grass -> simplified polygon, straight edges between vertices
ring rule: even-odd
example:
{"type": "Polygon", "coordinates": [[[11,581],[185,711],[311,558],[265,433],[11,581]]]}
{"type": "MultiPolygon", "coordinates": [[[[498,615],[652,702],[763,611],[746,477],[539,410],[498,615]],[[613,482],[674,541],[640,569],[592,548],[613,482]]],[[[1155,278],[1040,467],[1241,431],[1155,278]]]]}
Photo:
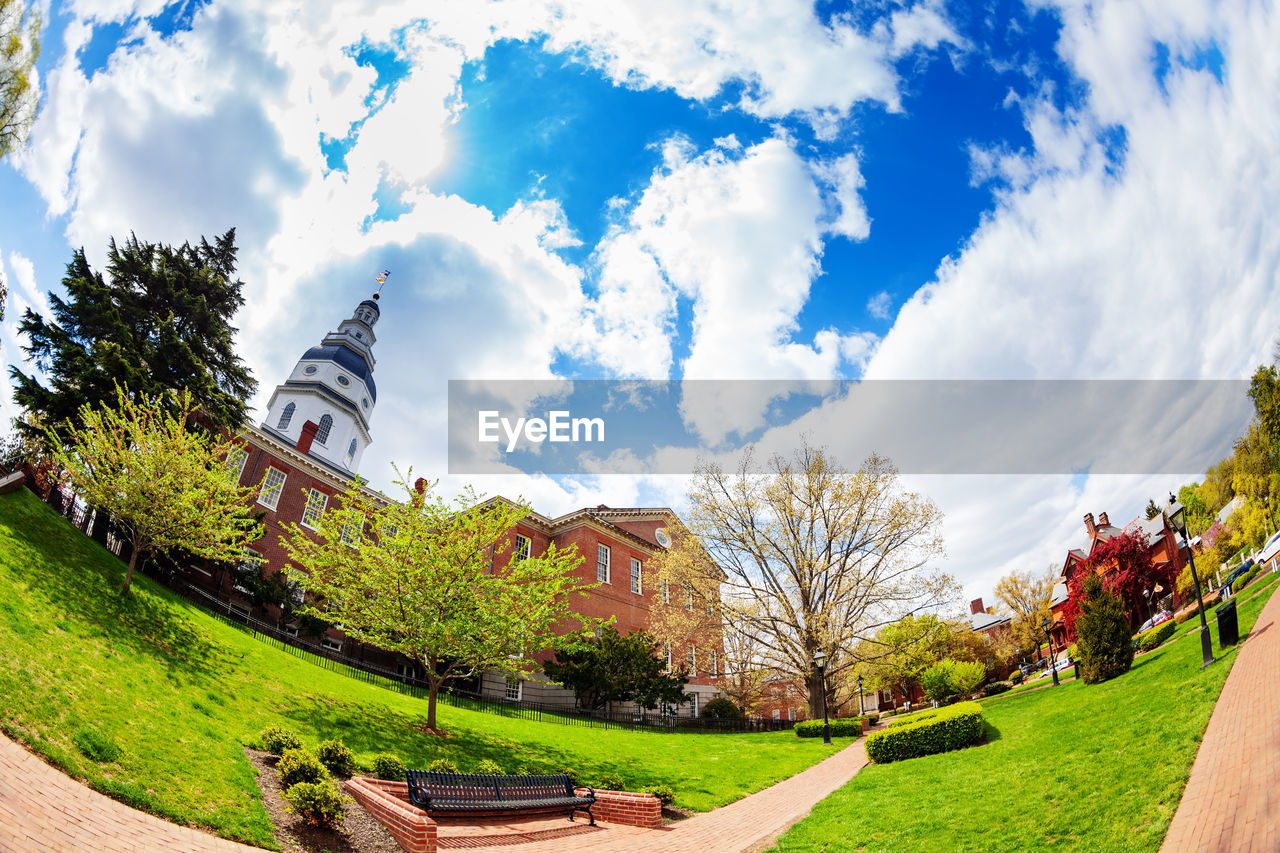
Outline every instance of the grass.
{"type": "Polygon", "coordinates": [[[280,651],[220,621],[145,577],[135,578],[132,593],[120,595],[124,566],[27,492],[0,496],[0,649],[0,727],[66,772],[112,797],[180,823],[207,827],[219,835],[263,846],[276,847],[250,765],[241,748],[269,723],[296,729],[312,749],[323,739],[341,738],[364,766],[378,752],[394,752],[413,767],[446,757],[466,771],[485,758],[512,772],[524,763],[551,771],[573,767],[585,781],[610,773],[635,786],[666,783],[676,791],[676,805],[695,810],[713,809],[787,777],[828,755],[819,739],[798,739],[790,732],[751,734],[650,733],[582,728],[508,718],[441,705],[438,720],[450,735],[444,739],[415,730],[425,722],[425,701],[332,672],[280,651]]]}
{"type": "MultiPolygon", "coordinates": [[[[1026,692],[1013,699],[982,700],[990,742],[969,749],[890,764],[869,766],[778,840],[777,851],[914,851],[1063,850],[1154,851],[1159,848],[1183,791],[1210,714],[1236,656],[1236,647],[1218,650],[1219,662],[1201,671],[1201,645],[1193,640],[1171,641],[1137,659],[1129,673],[1103,684],[1085,685],[1074,680],[1050,689],[1026,692]]],[[[1243,591],[1238,606],[1242,640],[1280,581],[1273,575],[1243,591]]]]}

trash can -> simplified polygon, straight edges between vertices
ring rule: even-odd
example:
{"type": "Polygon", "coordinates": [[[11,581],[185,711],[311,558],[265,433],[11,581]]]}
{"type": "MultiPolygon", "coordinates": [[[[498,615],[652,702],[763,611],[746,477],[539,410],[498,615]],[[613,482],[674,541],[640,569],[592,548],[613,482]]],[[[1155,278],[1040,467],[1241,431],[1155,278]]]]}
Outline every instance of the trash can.
{"type": "Polygon", "coordinates": [[[1225,647],[1236,644],[1239,639],[1238,621],[1236,605],[1236,598],[1232,598],[1214,608],[1218,626],[1220,647],[1225,647]]]}

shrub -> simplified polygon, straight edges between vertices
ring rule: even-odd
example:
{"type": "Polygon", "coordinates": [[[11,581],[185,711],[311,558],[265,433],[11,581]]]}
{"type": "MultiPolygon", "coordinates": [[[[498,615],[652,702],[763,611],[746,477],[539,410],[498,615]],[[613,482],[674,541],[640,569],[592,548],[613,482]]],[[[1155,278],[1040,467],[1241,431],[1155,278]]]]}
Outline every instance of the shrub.
{"type": "Polygon", "coordinates": [[[332,773],[338,776],[347,777],[354,775],[356,768],[355,758],[351,750],[338,740],[327,740],[320,743],[316,750],[316,755],[321,764],[332,773]]]}
{"type": "Polygon", "coordinates": [[[448,759],[435,759],[427,767],[428,772],[447,773],[457,774],[459,771],[455,763],[448,759]]]}
{"type": "Polygon", "coordinates": [[[921,674],[920,679],[921,685],[927,697],[936,702],[940,702],[956,692],[952,676],[955,662],[949,659],[944,659],[936,663],[921,674]]]}
{"type": "Polygon", "coordinates": [[[303,749],[286,749],[277,763],[277,769],[280,778],[281,786],[287,789],[301,782],[308,782],[313,783],[325,781],[328,777],[328,772],[320,761],[311,753],[303,749]]]}
{"type": "Polygon", "coordinates": [[[626,783],[621,777],[611,774],[606,774],[598,778],[595,787],[599,789],[617,791],[626,791],[626,783]]]}
{"type": "Polygon", "coordinates": [[[566,775],[575,783],[580,779],[585,778],[574,768],[566,766],[554,771],[548,771],[539,769],[532,771],[535,774],[544,774],[550,772],[566,775]]]}
{"type": "MultiPolygon", "coordinates": [[[[861,733],[861,722],[856,718],[836,718],[830,720],[830,733],[832,737],[858,737],[861,733]]],[[[819,719],[802,721],[795,724],[794,730],[797,737],[808,738],[823,736],[823,721],[819,719]]]]}
{"type": "Polygon", "coordinates": [[[504,771],[495,761],[488,759],[484,759],[476,764],[472,772],[476,774],[493,775],[505,775],[504,771]]]}
{"type": "Polygon", "coordinates": [[[1104,587],[1102,579],[1090,571],[1083,582],[1080,610],[1075,622],[1082,677],[1085,684],[1099,683],[1122,674],[1131,668],[1134,652],[1123,604],[1119,598],[1104,587]]]}
{"type": "Polygon", "coordinates": [[[286,749],[300,749],[302,745],[301,738],[293,731],[274,724],[265,728],[259,733],[258,740],[264,750],[280,757],[286,749]]]}
{"type": "Polygon", "coordinates": [[[974,702],[961,702],[906,724],[895,726],[870,734],[866,742],[866,751],[869,758],[878,763],[884,763],[958,749],[977,743],[984,737],[984,726],[980,705],[974,702]]]}
{"type": "Polygon", "coordinates": [[[342,798],[330,783],[324,781],[319,782],[299,782],[286,789],[283,795],[290,805],[292,810],[305,820],[308,825],[319,827],[333,827],[344,818],[345,810],[342,798]]]}
{"type": "Polygon", "coordinates": [[[938,714],[941,709],[931,709],[927,711],[920,711],[902,715],[887,724],[889,727],[908,725],[932,718],[938,714]]]}
{"type": "Polygon", "coordinates": [[[81,729],[73,736],[73,742],[82,754],[95,762],[102,763],[116,761],[122,753],[121,748],[109,737],[91,729],[81,729]]]}
{"type": "Polygon", "coordinates": [[[1011,689],[1013,685],[1008,681],[996,681],[986,684],[982,691],[984,696],[993,696],[1007,691],[1011,689]]]}
{"type": "Polygon", "coordinates": [[[1015,669],[1009,676],[1009,680],[1011,684],[1016,685],[1023,681],[1024,676],[1021,670],[1015,669]]]}
{"type": "Polygon", "coordinates": [[[372,771],[377,778],[385,780],[402,781],[406,779],[406,767],[403,761],[396,756],[388,753],[382,753],[374,756],[372,760],[372,771]]]}
{"type": "Polygon", "coordinates": [[[675,794],[672,788],[667,785],[657,784],[642,787],[637,793],[646,793],[653,794],[660,801],[663,806],[669,806],[675,801],[675,794]]]}
{"type": "Polygon", "coordinates": [[[1139,635],[1139,649],[1144,652],[1153,650],[1169,639],[1177,628],[1173,620],[1169,620],[1139,635]]]}
{"type": "Polygon", "coordinates": [[[880,714],[876,713],[868,714],[864,715],[859,719],[865,719],[868,721],[868,725],[873,726],[877,724],[880,718],[880,714]]]}
{"type": "Polygon", "coordinates": [[[744,715],[740,709],[730,700],[725,697],[718,697],[706,703],[702,710],[702,715],[714,719],[741,719],[744,715]]]}
{"type": "Polygon", "coordinates": [[[1073,643],[1067,647],[1067,655],[1070,660],[1078,660],[1078,647],[1076,643],[1073,643]]]}

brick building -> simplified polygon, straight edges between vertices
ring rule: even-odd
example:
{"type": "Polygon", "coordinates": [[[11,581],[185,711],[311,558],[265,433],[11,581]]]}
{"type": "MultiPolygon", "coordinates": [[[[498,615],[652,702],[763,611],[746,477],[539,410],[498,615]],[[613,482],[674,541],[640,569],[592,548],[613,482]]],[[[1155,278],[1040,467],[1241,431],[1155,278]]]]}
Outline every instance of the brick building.
{"type": "MultiPolygon", "coordinates": [[[[271,571],[278,571],[288,560],[280,539],[291,522],[307,527],[356,478],[360,461],[371,440],[370,421],[377,399],[372,348],[380,312],[377,295],[358,304],[352,315],[301,356],[288,378],[273,391],[264,423],[243,428],[239,436],[241,448],[228,462],[239,467],[242,486],[264,483],[253,508],[263,513],[264,536],[249,549],[271,571]]],[[[613,508],[599,506],[576,510],[553,519],[533,512],[513,532],[508,555],[538,555],[553,542],[559,550],[575,546],[584,560],[578,570],[583,580],[600,583],[579,606],[582,616],[614,618],[619,633],[646,628],[656,580],[650,566],[653,556],[672,543],[665,530],[675,527],[675,514],[668,508],[613,508]]],[[[678,713],[696,715],[715,694],[724,651],[717,631],[686,646],[668,650],[670,666],[688,665],[691,675],[687,691],[695,698],[678,713]]],[[[572,706],[573,695],[536,674],[510,682],[499,673],[486,673],[476,684],[487,695],[572,706]]],[[[412,677],[420,675],[422,664],[348,640],[339,629],[329,629],[320,640],[326,649],[412,677]]],[[[248,593],[225,568],[193,564],[189,579],[209,592],[230,601],[233,608],[249,616],[252,606],[248,593]]],[[[268,607],[267,619],[279,621],[283,616],[279,608],[268,607]]],[[[297,634],[297,624],[283,624],[285,631],[297,634]]],[[[545,651],[536,656],[540,664],[551,655],[545,651]]],[[[374,499],[387,499],[369,489],[374,499]]]]}

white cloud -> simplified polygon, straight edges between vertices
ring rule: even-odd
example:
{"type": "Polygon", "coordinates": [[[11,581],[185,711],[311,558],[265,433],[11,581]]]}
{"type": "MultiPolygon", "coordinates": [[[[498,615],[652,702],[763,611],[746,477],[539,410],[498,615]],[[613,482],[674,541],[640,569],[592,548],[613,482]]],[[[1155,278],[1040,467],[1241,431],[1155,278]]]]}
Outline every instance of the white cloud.
{"type": "Polygon", "coordinates": [[[892,306],[892,296],[886,291],[880,291],[870,298],[867,304],[866,309],[869,314],[874,317],[881,320],[888,320],[892,306]]]}

